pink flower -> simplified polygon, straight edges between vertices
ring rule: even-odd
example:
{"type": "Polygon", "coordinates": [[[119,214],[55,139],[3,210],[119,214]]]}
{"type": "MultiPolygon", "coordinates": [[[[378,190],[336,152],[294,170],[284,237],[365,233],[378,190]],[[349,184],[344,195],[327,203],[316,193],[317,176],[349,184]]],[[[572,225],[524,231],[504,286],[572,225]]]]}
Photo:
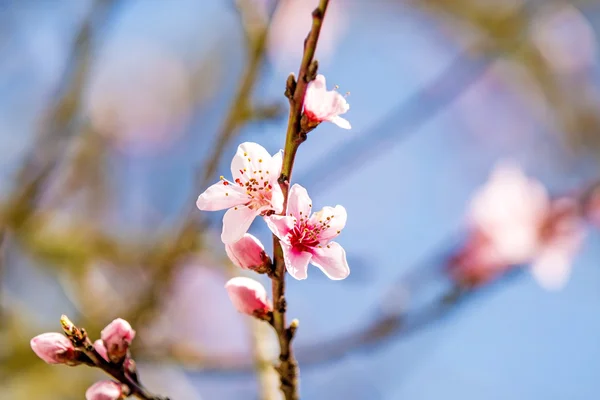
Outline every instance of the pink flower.
{"type": "Polygon", "coordinates": [[[476,192],[471,203],[469,217],[472,227],[487,237],[498,258],[504,263],[513,264],[518,264],[530,261],[537,252],[539,244],[539,231],[547,216],[550,205],[550,199],[544,187],[538,182],[525,176],[517,166],[504,161],[495,168],[486,184],[476,192]]]}
{"type": "Polygon", "coordinates": [[[75,365],[80,363],[76,359],[76,351],[70,340],[62,334],[53,332],[40,334],[32,339],[31,338],[30,345],[35,354],[44,361],[49,364],[60,364],[75,365]]]}
{"type": "Polygon", "coordinates": [[[558,290],[565,286],[570,276],[573,262],[584,240],[585,232],[582,220],[579,215],[579,206],[575,200],[568,198],[560,198],[552,202],[546,221],[540,232],[540,247],[531,267],[532,274],[540,286],[548,290],[558,290]]]}
{"type": "Polygon", "coordinates": [[[94,349],[97,351],[104,360],[109,361],[107,350],[102,339],[97,339],[93,344],[94,349]]]}
{"type": "Polygon", "coordinates": [[[307,271],[309,262],[321,269],[329,279],[338,280],[346,278],[350,272],[344,249],[338,243],[329,241],[338,235],[346,224],[347,216],[345,208],[339,205],[335,207],[325,207],[320,211],[311,215],[312,202],[305,188],[295,183],[290,190],[286,216],[272,216],[266,219],[271,231],[280,239],[287,271],[296,279],[302,280],[307,278],[307,271]]]}
{"type": "Polygon", "coordinates": [[[328,91],[326,88],[326,80],[324,76],[319,74],[316,79],[310,82],[307,88],[304,103],[304,114],[308,119],[310,123],[313,127],[324,121],[328,121],[333,123],[344,129],[350,129],[352,125],[345,119],[340,117],[339,115],[346,113],[350,107],[345,98],[341,94],[334,90],[328,91]]]}
{"type": "Polygon", "coordinates": [[[572,263],[583,238],[583,230],[576,201],[569,199],[560,199],[551,201],[544,187],[538,182],[525,176],[516,166],[503,162],[494,171],[489,180],[475,195],[472,201],[470,211],[471,236],[466,246],[452,259],[449,272],[456,280],[469,285],[479,285],[493,279],[514,266],[522,264],[531,264],[531,271],[533,276],[541,286],[547,289],[560,289],[569,278],[572,263]]]}
{"type": "Polygon", "coordinates": [[[266,269],[270,266],[271,262],[270,258],[266,253],[262,244],[257,238],[250,234],[246,233],[240,240],[234,243],[225,245],[226,252],[231,261],[237,266],[243,269],[253,270],[259,272],[266,272],[266,269]]]}
{"type": "Polygon", "coordinates": [[[268,300],[266,291],[263,285],[257,281],[246,277],[236,277],[229,280],[225,285],[226,288],[231,301],[235,308],[241,313],[252,315],[263,315],[272,310],[271,302],[268,300]]]}
{"type": "Polygon", "coordinates": [[[103,380],[95,383],[87,389],[86,394],[86,400],[118,400],[124,398],[121,385],[115,382],[107,380],[103,380]]]}
{"type": "Polygon", "coordinates": [[[101,331],[101,338],[105,347],[109,359],[113,362],[121,362],[125,357],[131,343],[135,336],[135,332],[127,321],[120,318],[114,320],[101,331]]]}
{"type": "Polygon", "coordinates": [[[283,209],[283,194],[277,181],[279,177],[282,165],[282,150],[272,156],[260,145],[250,142],[239,145],[231,164],[231,171],[234,182],[230,182],[222,177],[221,181],[211,186],[199,196],[196,204],[200,210],[213,211],[229,208],[223,218],[223,228],[221,238],[225,244],[230,244],[240,240],[247,231],[256,216],[273,213],[280,213],[283,209]]]}

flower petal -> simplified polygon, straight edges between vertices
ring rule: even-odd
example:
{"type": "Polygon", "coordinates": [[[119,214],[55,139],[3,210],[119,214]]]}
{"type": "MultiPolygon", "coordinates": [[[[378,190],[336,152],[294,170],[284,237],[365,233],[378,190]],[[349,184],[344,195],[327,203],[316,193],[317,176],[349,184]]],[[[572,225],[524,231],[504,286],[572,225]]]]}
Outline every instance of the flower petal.
{"type": "Polygon", "coordinates": [[[572,263],[574,255],[569,249],[557,247],[548,247],[542,250],[531,266],[531,273],[540,286],[547,290],[558,290],[563,288],[566,284],[570,276],[572,267],[572,263]]]}
{"type": "Polygon", "coordinates": [[[342,246],[335,242],[332,242],[321,248],[315,248],[312,255],[311,263],[318,267],[329,278],[333,280],[339,280],[344,279],[351,273],[346,258],[346,254],[342,246]]]}
{"type": "Polygon", "coordinates": [[[336,205],[335,207],[325,207],[321,210],[313,214],[310,219],[310,224],[316,226],[325,226],[325,229],[320,233],[319,238],[320,241],[325,242],[337,236],[346,225],[347,217],[347,213],[344,207],[340,205],[336,205]]]}
{"type": "Polygon", "coordinates": [[[281,240],[287,243],[287,236],[289,232],[293,229],[294,225],[294,221],[292,217],[284,216],[274,215],[269,217],[265,217],[264,219],[272,233],[276,236],[281,240]]]}
{"type": "Polygon", "coordinates": [[[250,199],[241,188],[230,182],[224,180],[214,184],[205,190],[198,198],[196,204],[199,209],[205,211],[213,211],[220,210],[247,203],[250,199]]]}
{"type": "Polygon", "coordinates": [[[298,251],[289,245],[281,241],[280,242],[283,252],[285,265],[288,272],[291,276],[298,280],[303,280],[307,278],[308,263],[311,259],[312,255],[310,253],[298,251]]]}
{"type": "Polygon", "coordinates": [[[273,188],[271,192],[270,209],[274,210],[278,214],[282,213],[283,209],[284,198],[282,190],[279,184],[275,181],[273,184],[273,188]]]}
{"type": "Polygon", "coordinates": [[[228,209],[223,218],[223,227],[221,237],[222,242],[225,244],[230,244],[236,242],[241,239],[248,230],[253,221],[258,214],[257,210],[253,210],[246,206],[239,206],[228,209]]]}
{"type": "Polygon", "coordinates": [[[269,170],[272,175],[271,177],[276,183],[278,178],[281,173],[281,172],[283,160],[283,150],[280,150],[272,156],[271,163],[271,167],[269,170]]]}
{"type": "Polygon", "coordinates": [[[347,120],[343,118],[338,116],[335,116],[331,118],[330,121],[339,127],[345,129],[351,129],[351,124],[347,120]]]}
{"type": "Polygon", "coordinates": [[[295,217],[299,222],[302,218],[306,219],[310,217],[311,211],[312,201],[307,192],[305,188],[298,184],[294,184],[290,190],[289,195],[287,207],[286,215],[295,217]]]}

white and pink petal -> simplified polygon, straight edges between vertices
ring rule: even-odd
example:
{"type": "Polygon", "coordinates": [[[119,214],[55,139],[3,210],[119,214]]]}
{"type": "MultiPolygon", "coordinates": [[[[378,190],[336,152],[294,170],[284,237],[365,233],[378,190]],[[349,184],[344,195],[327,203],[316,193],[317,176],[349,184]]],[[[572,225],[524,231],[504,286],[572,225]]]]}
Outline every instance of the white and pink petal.
{"type": "Polygon", "coordinates": [[[335,242],[332,242],[327,245],[319,248],[315,248],[312,254],[311,263],[318,267],[329,279],[336,280],[341,280],[346,278],[351,273],[347,261],[345,251],[342,246],[335,242]]]}
{"type": "Polygon", "coordinates": [[[231,244],[240,240],[248,230],[255,218],[258,214],[257,210],[248,207],[244,205],[230,208],[225,214],[223,218],[223,223],[221,239],[224,244],[231,244]]]}
{"type": "Polygon", "coordinates": [[[307,252],[299,251],[291,246],[285,243],[280,241],[281,247],[282,247],[285,265],[288,272],[292,277],[298,280],[303,280],[307,278],[308,265],[311,260],[312,255],[307,252]]]}
{"type": "Polygon", "coordinates": [[[242,188],[232,183],[222,179],[221,181],[212,185],[203,192],[198,198],[196,204],[199,209],[205,211],[215,211],[224,209],[247,203],[249,201],[249,197],[242,188]]]}

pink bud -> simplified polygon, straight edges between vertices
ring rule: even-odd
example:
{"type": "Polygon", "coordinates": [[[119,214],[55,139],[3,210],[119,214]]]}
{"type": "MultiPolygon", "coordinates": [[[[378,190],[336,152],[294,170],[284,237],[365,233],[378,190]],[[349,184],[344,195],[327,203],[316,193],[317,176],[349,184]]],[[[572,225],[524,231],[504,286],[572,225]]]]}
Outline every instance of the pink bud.
{"type": "Polygon", "coordinates": [[[70,340],[62,334],[53,332],[41,334],[31,339],[30,344],[32,349],[39,358],[49,364],[62,364],[75,365],[79,363],[76,359],[76,352],[74,347],[70,340]]]}
{"type": "Polygon", "coordinates": [[[113,321],[102,330],[101,334],[101,338],[107,351],[108,358],[113,362],[118,363],[124,360],[131,343],[135,336],[135,332],[127,321],[120,318],[113,321]]]}
{"type": "Polygon", "coordinates": [[[118,400],[123,398],[123,394],[121,385],[115,382],[106,380],[104,381],[100,381],[95,383],[87,389],[86,394],[86,400],[118,400]]]}
{"type": "Polygon", "coordinates": [[[231,261],[237,266],[243,269],[253,270],[260,273],[265,273],[271,264],[271,260],[265,252],[264,247],[260,241],[257,238],[250,234],[246,233],[240,240],[231,244],[226,244],[225,247],[226,252],[231,261]]]}
{"type": "Polygon", "coordinates": [[[95,341],[93,345],[95,350],[97,351],[104,360],[109,361],[108,355],[107,354],[107,350],[102,339],[99,339],[95,341]]]}
{"type": "Polygon", "coordinates": [[[244,277],[236,277],[231,279],[226,283],[225,287],[227,290],[231,301],[236,309],[241,313],[250,315],[263,316],[268,312],[273,310],[271,303],[267,298],[267,294],[263,285],[257,281],[244,277]]]}

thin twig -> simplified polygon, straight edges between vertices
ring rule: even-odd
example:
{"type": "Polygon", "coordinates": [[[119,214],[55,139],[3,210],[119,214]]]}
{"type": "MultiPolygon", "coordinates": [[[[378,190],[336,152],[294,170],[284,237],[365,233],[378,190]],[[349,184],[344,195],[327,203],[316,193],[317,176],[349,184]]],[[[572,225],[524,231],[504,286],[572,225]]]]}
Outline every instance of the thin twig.
{"type": "MultiPolygon", "coordinates": [[[[286,91],[290,104],[290,108],[281,175],[279,179],[284,198],[284,213],[286,208],[290,181],[296,153],[299,146],[306,138],[306,134],[301,132],[301,119],[307,85],[315,77],[317,64],[313,61],[323,21],[329,1],[325,0],[320,0],[319,5],[313,12],[312,27],[305,41],[304,50],[297,81],[292,76],[287,82],[286,91]]],[[[285,276],[285,268],[282,249],[278,239],[274,234],[273,238],[274,248],[274,272],[272,276],[272,292],[274,305],[274,315],[273,326],[278,336],[280,348],[279,364],[277,370],[280,375],[281,389],[285,396],[286,400],[299,400],[298,385],[298,366],[293,354],[291,343],[295,330],[287,326],[286,319],[285,276]]]]}

